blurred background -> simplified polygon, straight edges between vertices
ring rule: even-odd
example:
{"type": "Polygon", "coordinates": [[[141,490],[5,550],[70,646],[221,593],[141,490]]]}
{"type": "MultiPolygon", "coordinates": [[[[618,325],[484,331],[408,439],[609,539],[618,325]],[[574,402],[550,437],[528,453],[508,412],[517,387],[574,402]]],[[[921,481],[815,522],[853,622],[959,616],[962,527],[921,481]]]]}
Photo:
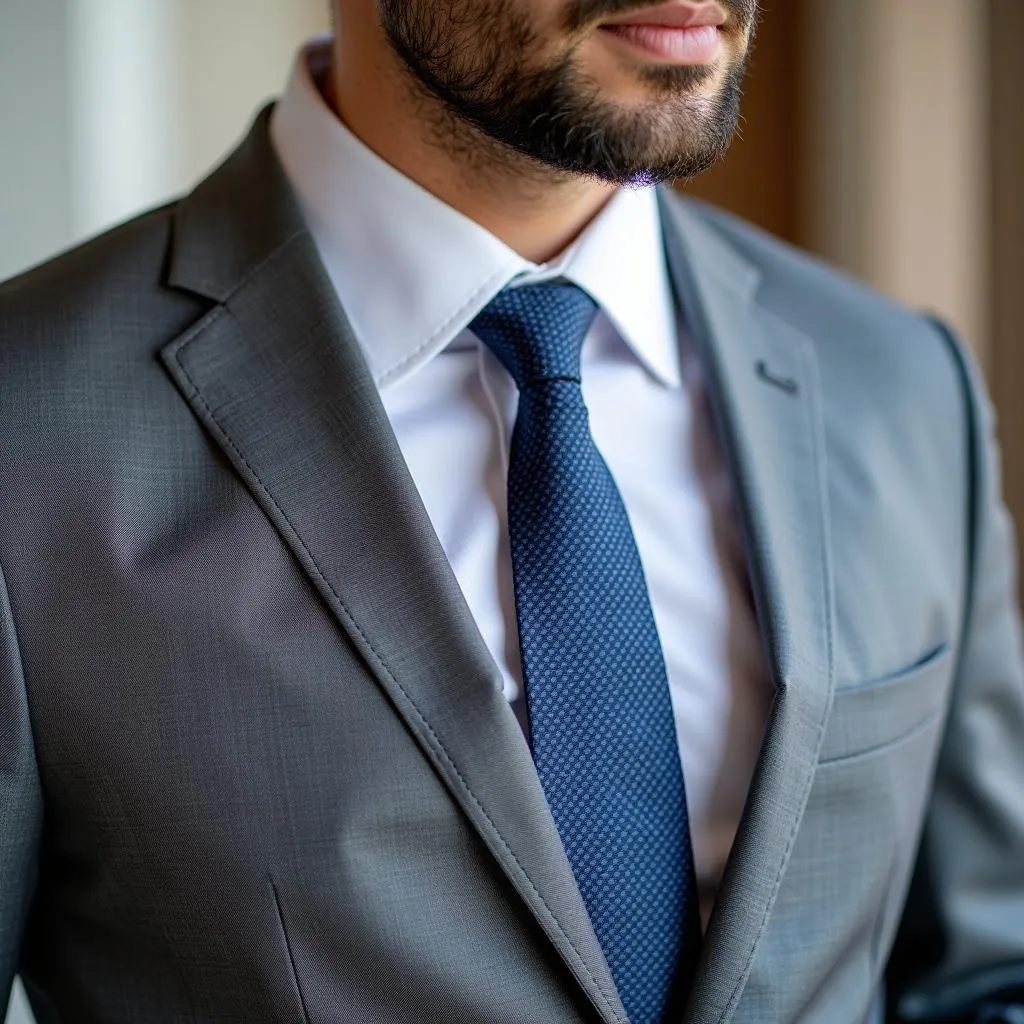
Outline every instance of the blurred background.
{"type": "MultiPolygon", "coordinates": [[[[808,247],[896,298],[944,316],[970,344],[988,377],[999,415],[1006,495],[1019,524],[1024,522],[1024,81],[1024,0],[763,0],[764,18],[746,89],[743,131],[723,165],[686,190],[732,209],[796,244],[808,247]]],[[[0,280],[148,206],[158,204],[188,188],[239,139],[259,105],[281,91],[296,47],[328,26],[327,0],[0,0],[0,280]]],[[[9,1022],[31,1020],[16,989],[9,1022]]]]}

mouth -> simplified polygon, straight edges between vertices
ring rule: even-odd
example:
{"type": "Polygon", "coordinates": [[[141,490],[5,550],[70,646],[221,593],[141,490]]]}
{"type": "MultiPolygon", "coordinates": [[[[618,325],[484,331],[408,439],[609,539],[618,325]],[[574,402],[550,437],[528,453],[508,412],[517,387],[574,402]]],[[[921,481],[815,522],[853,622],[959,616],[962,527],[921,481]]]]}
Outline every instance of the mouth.
{"type": "Polygon", "coordinates": [[[620,46],[647,60],[665,64],[688,65],[713,63],[718,56],[721,44],[720,30],[726,21],[726,16],[719,4],[706,2],[696,3],[689,0],[672,0],[666,3],[604,22],[597,27],[599,31],[620,46]]]}

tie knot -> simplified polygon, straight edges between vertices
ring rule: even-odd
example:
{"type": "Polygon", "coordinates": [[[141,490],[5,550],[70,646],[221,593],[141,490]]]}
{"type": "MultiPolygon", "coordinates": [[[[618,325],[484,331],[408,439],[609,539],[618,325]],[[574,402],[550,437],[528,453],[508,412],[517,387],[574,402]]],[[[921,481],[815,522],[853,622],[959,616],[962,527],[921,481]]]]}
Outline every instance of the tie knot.
{"type": "Polygon", "coordinates": [[[513,377],[519,389],[552,378],[579,378],[582,344],[597,310],[595,301],[579,287],[566,283],[547,283],[503,289],[469,325],[474,334],[491,349],[513,377]]]}

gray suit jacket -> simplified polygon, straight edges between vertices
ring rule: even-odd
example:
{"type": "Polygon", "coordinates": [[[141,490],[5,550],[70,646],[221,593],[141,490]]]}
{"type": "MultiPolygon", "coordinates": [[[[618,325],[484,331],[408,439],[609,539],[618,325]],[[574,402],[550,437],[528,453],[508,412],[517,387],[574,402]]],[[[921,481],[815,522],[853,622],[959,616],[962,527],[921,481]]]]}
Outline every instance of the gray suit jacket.
{"type": "MultiPolygon", "coordinates": [[[[376,390],[269,145],[265,111],[240,149],[187,198],[136,220],[0,288],[0,997],[20,970],[40,1022],[614,1023],[625,1020],[512,711],[407,471],[376,390]]],[[[741,508],[751,581],[776,693],[755,777],[698,968],[685,1022],[864,1022],[887,988],[909,1017],[934,1015],[927,1002],[956,972],[1024,963],[1024,661],[1010,520],[1001,501],[992,411],[976,369],[949,334],[732,218],[664,192],[661,206],[675,286],[705,365],[741,508]]]]}

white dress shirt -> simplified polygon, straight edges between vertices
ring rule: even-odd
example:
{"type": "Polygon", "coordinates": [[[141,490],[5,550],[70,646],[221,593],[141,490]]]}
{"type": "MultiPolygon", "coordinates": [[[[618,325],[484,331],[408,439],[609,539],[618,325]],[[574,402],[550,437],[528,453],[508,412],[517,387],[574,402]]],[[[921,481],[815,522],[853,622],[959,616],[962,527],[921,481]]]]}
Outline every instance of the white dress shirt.
{"type": "Polygon", "coordinates": [[[378,157],[348,130],[325,103],[315,83],[329,64],[329,45],[319,39],[302,52],[271,122],[272,140],[381,394],[383,404],[428,515],[504,682],[505,694],[522,719],[523,692],[506,515],[507,454],[519,396],[510,375],[466,327],[503,287],[563,277],[587,291],[600,306],[582,354],[582,386],[594,438],[622,493],[638,546],[665,658],[685,780],[694,852],[705,922],[742,812],[765,723],[771,688],[752,602],[728,475],[713,428],[698,362],[686,342],[665,263],[656,195],[652,189],[619,190],[571,247],[548,265],[533,264],[378,157]]]}

